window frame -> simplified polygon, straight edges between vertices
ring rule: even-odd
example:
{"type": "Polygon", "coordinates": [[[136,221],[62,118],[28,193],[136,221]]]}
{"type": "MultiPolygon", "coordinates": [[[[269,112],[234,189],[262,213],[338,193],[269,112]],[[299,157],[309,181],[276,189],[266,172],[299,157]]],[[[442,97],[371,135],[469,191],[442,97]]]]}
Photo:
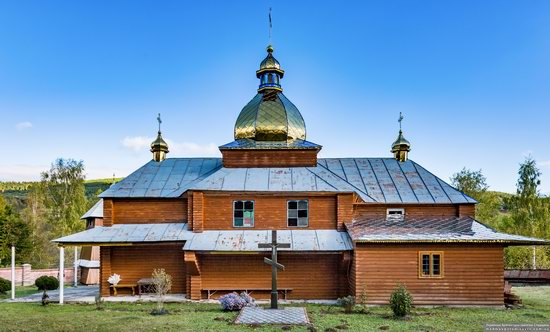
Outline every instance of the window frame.
{"type": "MultiPolygon", "coordinates": [[[[287,203],[287,227],[292,228],[308,228],[309,226],[309,199],[288,199],[286,203],[287,203]],[[298,203],[301,201],[305,201],[307,204],[307,215],[306,219],[307,221],[307,225],[303,226],[299,226],[299,218],[301,217],[296,216],[297,222],[296,226],[293,226],[289,225],[289,221],[290,217],[289,214],[290,210],[289,205],[290,202],[294,202],[298,203]]],[[[295,211],[299,211],[298,207],[295,211]]]]}
{"type": "Polygon", "coordinates": [[[444,251],[418,251],[418,277],[422,279],[440,279],[444,278],[444,251]],[[433,274],[433,255],[439,255],[439,269],[440,273],[437,275],[433,274]],[[428,254],[429,258],[429,275],[425,275],[423,272],[423,256],[428,254]]]}
{"type": "Polygon", "coordinates": [[[405,217],[405,208],[387,208],[386,211],[386,221],[398,222],[403,221],[404,221],[405,217]],[[394,219],[390,218],[390,215],[396,215],[394,214],[390,214],[390,212],[401,212],[401,214],[399,215],[403,216],[399,219],[394,219]]]}
{"type": "Polygon", "coordinates": [[[238,200],[233,200],[232,203],[232,214],[233,212],[232,219],[233,227],[236,228],[254,228],[255,226],[255,200],[251,200],[242,199],[238,200]],[[237,202],[248,202],[252,202],[253,206],[252,207],[252,226],[244,225],[244,204],[243,207],[243,225],[238,227],[235,223],[235,203],[237,202]]]}

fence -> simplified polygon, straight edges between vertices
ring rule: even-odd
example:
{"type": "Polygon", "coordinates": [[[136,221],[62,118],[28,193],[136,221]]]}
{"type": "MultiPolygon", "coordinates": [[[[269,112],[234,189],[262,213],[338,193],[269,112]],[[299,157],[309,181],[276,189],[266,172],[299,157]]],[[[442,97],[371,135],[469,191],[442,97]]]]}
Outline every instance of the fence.
{"type": "MultiPolygon", "coordinates": [[[[16,267],[15,272],[15,280],[17,286],[27,286],[34,285],[35,280],[39,277],[45,275],[50,276],[59,277],[59,269],[41,269],[33,270],[31,264],[22,264],[22,266],[16,267]]],[[[73,283],[74,270],[73,268],[66,268],[64,272],[64,283],[73,283]]],[[[0,277],[11,281],[11,268],[0,268],[0,277]]]]}

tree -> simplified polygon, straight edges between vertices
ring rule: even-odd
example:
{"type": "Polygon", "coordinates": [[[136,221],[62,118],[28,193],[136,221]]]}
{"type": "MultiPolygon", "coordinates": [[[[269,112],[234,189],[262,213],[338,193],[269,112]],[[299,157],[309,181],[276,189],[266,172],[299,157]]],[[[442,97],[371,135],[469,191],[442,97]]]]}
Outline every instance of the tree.
{"type": "Polygon", "coordinates": [[[11,247],[16,246],[16,256],[17,262],[21,262],[28,257],[32,245],[30,237],[31,235],[31,231],[29,225],[24,222],[18,213],[14,210],[12,206],[8,204],[2,196],[0,196],[0,263],[9,262],[11,258],[11,247]]]}
{"type": "Polygon", "coordinates": [[[462,192],[466,194],[475,199],[479,200],[480,195],[486,192],[488,188],[486,181],[486,177],[483,175],[481,170],[475,171],[464,168],[459,172],[454,174],[451,178],[452,185],[462,192]]]}
{"type": "Polygon", "coordinates": [[[459,190],[478,201],[479,203],[476,207],[476,219],[494,227],[498,224],[499,213],[503,203],[501,196],[499,193],[488,191],[489,187],[486,182],[486,178],[483,174],[481,170],[475,171],[464,168],[459,172],[454,174],[451,178],[451,183],[459,190]]]}
{"type": "Polygon", "coordinates": [[[518,172],[519,178],[517,184],[517,195],[521,198],[529,199],[533,198],[538,197],[538,187],[541,183],[540,179],[541,173],[536,164],[535,160],[531,157],[527,157],[525,161],[521,164],[518,172]]]}
{"type": "MultiPolygon", "coordinates": [[[[56,265],[57,259],[57,248],[50,240],[83,230],[86,225],[79,219],[89,205],[85,195],[84,180],[84,167],[83,162],[70,159],[57,159],[52,164],[50,170],[42,173],[40,182],[32,186],[27,197],[27,205],[23,212],[24,217],[32,227],[32,241],[34,249],[30,263],[39,267],[47,267],[56,265]]],[[[67,261],[71,260],[72,250],[66,256],[67,261]]]]}
{"type": "MultiPolygon", "coordinates": [[[[508,202],[510,209],[510,216],[503,220],[503,227],[505,231],[522,235],[541,238],[550,238],[550,201],[546,198],[540,197],[538,188],[541,182],[540,179],[541,173],[536,164],[535,160],[529,157],[519,166],[516,196],[511,197],[508,202]]],[[[550,266],[550,256],[548,250],[543,247],[526,248],[508,248],[506,251],[506,259],[507,267],[526,268],[530,265],[532,268],[534,264],[529,264],[528,256],[533,255],[532,261],[535,262],[534,252],[536,255],[537,267],[546,267],[550,266]]]]}

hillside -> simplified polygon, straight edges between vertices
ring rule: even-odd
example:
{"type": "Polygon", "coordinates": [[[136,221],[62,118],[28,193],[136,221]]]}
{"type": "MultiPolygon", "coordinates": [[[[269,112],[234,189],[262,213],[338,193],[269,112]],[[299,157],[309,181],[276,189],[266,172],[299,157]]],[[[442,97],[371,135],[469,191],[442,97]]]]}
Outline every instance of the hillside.
{"type": "MultiPolygon", "coordinates": [[[[0,182],[0,194],[7,198],[12,198],[18,200],[25,200],[26,196],[33,185],[39,182],[0,182]]],[[[85,192],[87,197],[91,198],[95,196],[99,193],[107,189],[113,182],[113,178],[95,179],[85,180],[84,187],[85,185],[85,192]]],[[[114,181],[118,182],[124,178],[115,178],[114,181]]]]}

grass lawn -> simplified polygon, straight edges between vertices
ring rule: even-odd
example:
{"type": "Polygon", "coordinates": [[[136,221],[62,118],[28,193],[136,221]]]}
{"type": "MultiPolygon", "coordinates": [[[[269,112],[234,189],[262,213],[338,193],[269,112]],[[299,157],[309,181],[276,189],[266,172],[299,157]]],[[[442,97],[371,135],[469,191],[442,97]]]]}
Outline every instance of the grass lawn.
{"type": "MultiPolygon", "coordinates": [[[[149,314],[155,304],[105,304],[100,311],[93,305],[51,305],[44,307],[36,303],[0,303],[0,330],[19,331],[138,331],[170,330],[187,331],[277,331],[288,330],[288,327],[280,326],[250,327],[231,324],[238,313],[222,312],[217,304],[182,303],[166,305],[171,314],[160,316],[153,316],[149,314]]],[[[363,313],[359,310],[353,314],[344,314],[340,308],[326,305],[306,305],[315,331],[405,331],[482,331],[484,323],[542,323],[550,321],[550,286],[538,287],[514,288],[514,292],[521,296],[525,305],[524,309],[504,310],[486,308],[416,308],[409,320],[397,320],[392,318],[388,307],[369,308],[368,313],[363,313]]],[[[290,331],[311,331],[307,328],[292,326],[290,331]]]]}
{"type": "MultiPolygon", "coordinates": [[[[35,293],[39,292],[36,287],[36,286],[32,285],[34,286],[16,286],[16,297],[23,297],[29,295],[35,294],[35,293]]],[[[0,300],[7,299],[11,298],[11,290],[7,292],[5,293],[7,294],[0,294],[0,300]]]]}

